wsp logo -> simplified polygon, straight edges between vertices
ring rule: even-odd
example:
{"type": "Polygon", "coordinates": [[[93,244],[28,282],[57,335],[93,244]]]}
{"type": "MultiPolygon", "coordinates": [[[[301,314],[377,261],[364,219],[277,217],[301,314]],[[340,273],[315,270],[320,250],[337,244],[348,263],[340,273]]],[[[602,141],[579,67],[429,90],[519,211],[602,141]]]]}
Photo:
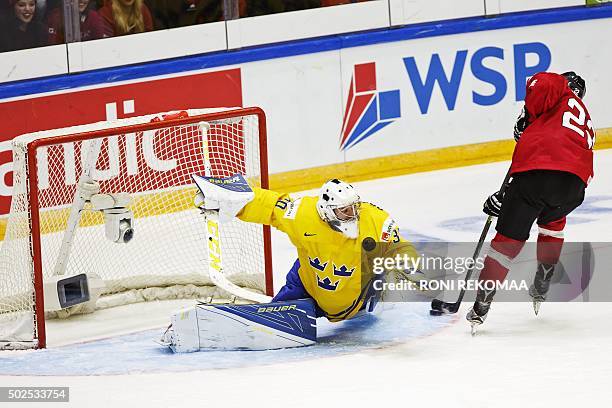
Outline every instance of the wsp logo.
{"type": "Polygon", "coordinates": [[[525,42],[511,45],[505,48],[495,45],[471,49],[458,49],[453,54],[446,51],[443,56],[438,52],[410,55],[402,58],[408,82],[398,76],[389,78],[398,82],[399,89],[380,91],[377,86],[376,61],[354,65],[347,98],[340,138],[340,150],[347,150],[366,139],[384,127],[401,118],[400,88],[404,93],[407,102],[405,117],[429,115],[431,106],[435,106],[437,117],[442,117],[443,109],[449,112],[459,107],[470,110],[473,106],[486,107],[501,104],[514,92],[514,101],[522,101],[525,97],[525,83],[529,77],[550,67],[552,59],[552,50],[543,42],[525,42]],[[416,101],[416,111],[411,104],[411,100],[416,101]]]}
{"type": "Polygon", "coordinates": [[[349,88],[340,140],[340,150],[346,150],[359,143],[393,122],[401,116],[400,99],[399,89],[384,91],[377,91],[375,62],[355,64],[349,88]]]}

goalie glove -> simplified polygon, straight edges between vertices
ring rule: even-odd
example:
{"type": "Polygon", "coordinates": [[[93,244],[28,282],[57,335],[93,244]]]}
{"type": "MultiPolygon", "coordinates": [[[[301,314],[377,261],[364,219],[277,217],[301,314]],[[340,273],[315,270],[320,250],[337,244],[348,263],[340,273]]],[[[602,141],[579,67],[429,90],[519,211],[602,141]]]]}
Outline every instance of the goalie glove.
{"type": "Polygon", "coordinates": [[[219,203],[211,199],[206,200],[203,194],[199,190],[194,198],[194,205],[195,207],[200,209],[201,210],[218,210],[219,208],[219,203]]]}
{"type": "Polygon", "coordinates": [[[529,123],[529,115],[527,110],[523,107],[519,116],[515,124],[513,133],[515,141],[517,142],[519,141],[522,134],[527,127],[529,123]]]}
{"type": "Polygon", "coordinates": [[[194,174],[192,176],[200,192],[195,196],[194,205],[202,210],[219,210],[219,218],[221,222],[227,222],[234,218],[242,209],[247,204],[254,199],[254,192],[240,173],[227,178],[207,177],[199,176],[194,174]]]}
{"type": "Polygon", "coordinates": [[[489,196],[485,202],[483,206],[483,212],[488,215],[495,217],[498,217],[500,213],[503,199],[503,195],[501,191],[497,191],[497,192],[489,196]]]}

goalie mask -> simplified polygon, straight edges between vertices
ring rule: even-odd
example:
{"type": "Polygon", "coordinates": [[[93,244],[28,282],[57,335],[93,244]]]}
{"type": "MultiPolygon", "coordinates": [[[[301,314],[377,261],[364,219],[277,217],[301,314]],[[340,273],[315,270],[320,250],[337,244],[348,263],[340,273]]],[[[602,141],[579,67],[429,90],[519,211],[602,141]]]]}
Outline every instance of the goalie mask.
{"type": "Polygon", "coordinates": [[[339,232],[352,239],[356,239],[359,234],[359,221],[360,199],[353,186],[337,179],[332,179],[324,184],[320,191],[317,203],[317,210],[321,219],[327,222],[331,228],[339,232]]]}

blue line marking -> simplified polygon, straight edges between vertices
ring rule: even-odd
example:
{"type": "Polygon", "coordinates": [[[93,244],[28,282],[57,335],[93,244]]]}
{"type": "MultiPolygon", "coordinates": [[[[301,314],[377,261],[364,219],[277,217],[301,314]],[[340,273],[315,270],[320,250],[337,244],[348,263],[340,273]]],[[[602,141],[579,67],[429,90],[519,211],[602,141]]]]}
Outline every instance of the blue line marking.
{"type": "MultiPolygon", "coordinates": [[[[602,217],[612,213],[612,195],[604,195],[588,196],[588,194],[583,203],[570,214],[567,218],[568,225],[576,225],[601,221],[602,217]]],[[[478,215],[455,218],[440,221],[437,226],[446,230],[452,231],[469,232],[476,234],[481,232],[487,216],[480,212],[478,215]]],[[[537,234],[537,221],[531,228],[532,233],[537,234]]],[[[490,228],[489,235],[494,235],[494,228],[490,228]]]]}
{"type": "Polygon", "coordinates": [[[0,99],[64,90],[100,84],[131,80],[219,67],[226,67],[251,62],[331,51],[361,46],[439,36],[500,29],[608,18],[612,18],[612,6],[589,7],[576,6],[563,8],[505,14],[495,17],[474,17],[417,24],[408,26],[387,28],[350,34],[337,35],[251,47],[233,51],[221,51],[195,56],[183,57],[122,67],[101,69],[77,74],[68,74],[38,79],[20,81],[0,85],[0,99]]]}

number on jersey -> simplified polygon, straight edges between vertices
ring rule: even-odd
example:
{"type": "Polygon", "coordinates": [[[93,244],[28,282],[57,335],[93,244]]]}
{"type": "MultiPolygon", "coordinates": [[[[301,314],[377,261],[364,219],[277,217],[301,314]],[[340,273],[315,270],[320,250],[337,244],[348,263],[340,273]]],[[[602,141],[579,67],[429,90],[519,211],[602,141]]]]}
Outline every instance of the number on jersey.
{"type": "MultiPolygon", "coordinates": [[[[574,98],[570,98],[568,101],[568,106],[570,109],[563,114],[563,118],[562,125],[565,127],[574,131],[584,138],[586,132],[581,129],[585,126],[586,113],[581,104],[574,98]]],[[[587,147],[592,150],[595,142],[595,134],[591,120],[589,119],[586,123],[586,131],[587,147]]]]}

